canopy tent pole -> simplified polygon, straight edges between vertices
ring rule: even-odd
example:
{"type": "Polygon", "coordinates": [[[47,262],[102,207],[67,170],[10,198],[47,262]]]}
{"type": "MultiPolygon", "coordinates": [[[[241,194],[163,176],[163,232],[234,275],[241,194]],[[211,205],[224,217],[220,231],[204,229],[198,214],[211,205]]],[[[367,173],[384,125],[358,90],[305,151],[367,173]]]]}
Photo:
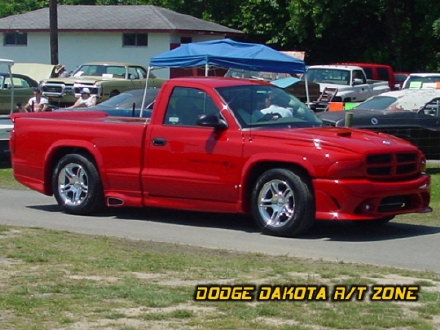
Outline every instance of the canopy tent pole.
{"type": "Polygon", "coordinates": [[[14,85],[12,71],[11,66],[12,68],[13,63],[8,63],[8,70],[11,82],[11,92],[10,109],[10,115],[12,115],[14,108],[14,85]]]}
{"type": "Polygon", "coordinates": [[[140,118],[142,118],[143,114],[144,106],[145,108],[146,97],[148,85],[149,78],[150,76],[150,72],[152,68],[151,66],[148,66],[147,70],[147,74],[144,91],[141,105],[140,112],[140,118]]]}
{"type": "Polygon", "coordinates": [[[205,77],[207,77],[209,72],[209,67],[208,63],[205,63],[205,77]]]}
{"type": "Polygon", "coordinates": [[[304,74],[305,87],[306,93],[306,101],[307,106],[311,107],[310,106],[310,99],[308,85],[307,74],[307,70],[304,74]]]}

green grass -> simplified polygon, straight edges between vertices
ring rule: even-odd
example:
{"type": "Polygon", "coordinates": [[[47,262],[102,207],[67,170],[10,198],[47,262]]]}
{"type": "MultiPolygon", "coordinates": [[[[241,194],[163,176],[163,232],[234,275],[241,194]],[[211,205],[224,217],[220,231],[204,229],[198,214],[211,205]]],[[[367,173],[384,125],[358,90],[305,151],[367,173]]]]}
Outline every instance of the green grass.
{"type": "Polygon", "coordinates": [[[18,182],[14,179],[12,170],[13,169],[6,167],[8,165],[0,162],[3,166],[0,166],[0,188],[11,189],[18,189],[22,190],[27,188],[18,182]]]}
{"type": "Polygon", "coordinates": [[[395,218],[393,222],[407,223],[410,224],[430,226],[436,227],[440,227],[440,169],[438,165],[430,165],[427,170],[427,173],[431,175],[432,184],[431,191],[431,201],[430,205],[434,212],[423,214],[411,214],[401,215],[395,218]]]}
{"type": "Polygon", "coordinates": [[[438,328],[440,279],[435,273],[339,262],[329,262],[295,258],[214,250],[160,243],[136,241],[40,229],[0,226],[0,320],[1,328],[14,329],[73,329],[82,328],[109,329],[143,329],[150,328],[185,329],[367,329],[375,330],[394,329],[434,330],[438,328]],[[211,302],[193,301],[195,285],[214,284],[241,284],[245,283],[279,285],[327,285],[330,292],[335,285],[398,283],[399,282],[422,286],[417,302],[370,301],[368,297],[362,301],[335,302],[330,299],[322,301],[261,301],[243,302],[235,301],[211,302]]]}

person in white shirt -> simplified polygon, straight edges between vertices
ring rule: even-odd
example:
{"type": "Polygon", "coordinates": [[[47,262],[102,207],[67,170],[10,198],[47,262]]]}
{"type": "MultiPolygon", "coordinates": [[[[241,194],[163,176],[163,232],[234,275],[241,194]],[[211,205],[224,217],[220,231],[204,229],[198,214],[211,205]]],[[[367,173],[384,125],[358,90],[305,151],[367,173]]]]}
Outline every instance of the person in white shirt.
{"type": "Polygon", "coordinates": [[[88,88],[83,88],[80,93],[80,96],[72,106],[66,108],[90,107],[96,105],[96,97],[95,95],[91,95],[90,89],[88,88]]]}
{"type": "Polygon", "coordinates": [[[42,91],[38,88],[34,88],[33,91],[34,92],[34,96],[30,98],[26,105],[21,109],[20,110],[20,111],[29,112],[38,112],[47,111],[49,103],[47,98],[43,97],[42,95],[42,91]]]}
{"type": "Polygon", "coordinates": [[[273,115],[273,119],[277,119],[281,117],[293,117],[293,115],[292,110],[288,108],[281,105],[283,103],[276,96],[272,95],[271,95],[265,99],[265,102],[266,108],[260,110],[260,112],[264,115],[273,115]]]}

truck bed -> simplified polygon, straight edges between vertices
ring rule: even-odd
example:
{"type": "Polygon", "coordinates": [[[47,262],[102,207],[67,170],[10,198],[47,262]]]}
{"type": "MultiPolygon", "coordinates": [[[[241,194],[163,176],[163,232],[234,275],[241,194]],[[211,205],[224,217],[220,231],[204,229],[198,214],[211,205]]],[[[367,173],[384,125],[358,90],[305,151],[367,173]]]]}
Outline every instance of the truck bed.
{"type": "Polygon", "coordinates": [[[70,147],[74,152],[79,146],[85,150],[98,155],[96,159],[97,164],[105,183],[106,188],[117,186],[119,190],[132,189],[140,191],[139,172],[141,165],[141,146],[144,140],[145,126],[148,120],[140,118],[112,117],[102,112],[67,112],[39,113],[34,116],[27,114],[23,117],[19,114],[13,116],[16,133],[10,144],[14,150],[15,138],[26,142],[27,148],[18,148],[14,152],[14,166],[19,177],[29,186],[46,194],[51,194],[51,188],[44,185],[45,180],[56,162],[59,153],[65,153],[70,147]],[[38,155],[44,155],[44,157],[29,157],[29,151],[38,155]]]}

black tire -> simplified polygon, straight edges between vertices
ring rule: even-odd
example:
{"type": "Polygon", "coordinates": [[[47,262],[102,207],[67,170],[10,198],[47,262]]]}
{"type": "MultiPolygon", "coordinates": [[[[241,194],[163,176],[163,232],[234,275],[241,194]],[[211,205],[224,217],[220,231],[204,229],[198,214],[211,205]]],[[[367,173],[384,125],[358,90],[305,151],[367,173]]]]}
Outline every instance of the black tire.
{"type": "Polygon", "coordinates": [[[87,156],[80,154],[67,154],[58,161],[52,176],[52,184],[53,192],[57,202],[64,212],[74,214],[89,214],[97,211],[103,207],[103,190],[100,176],[94,162],[87,156]]]}
{"type": "Polygon", "coordinates": [[[252,213],[255,221],[263,233],[273,235],[291,237],[304,233],[312,226],[315,220],[315,204],[309,181],[305,175],[293,172],[289,170],[281,168],[275,168],[264,172],[258,179],[253,190],[251,198],[252,213]]]}

